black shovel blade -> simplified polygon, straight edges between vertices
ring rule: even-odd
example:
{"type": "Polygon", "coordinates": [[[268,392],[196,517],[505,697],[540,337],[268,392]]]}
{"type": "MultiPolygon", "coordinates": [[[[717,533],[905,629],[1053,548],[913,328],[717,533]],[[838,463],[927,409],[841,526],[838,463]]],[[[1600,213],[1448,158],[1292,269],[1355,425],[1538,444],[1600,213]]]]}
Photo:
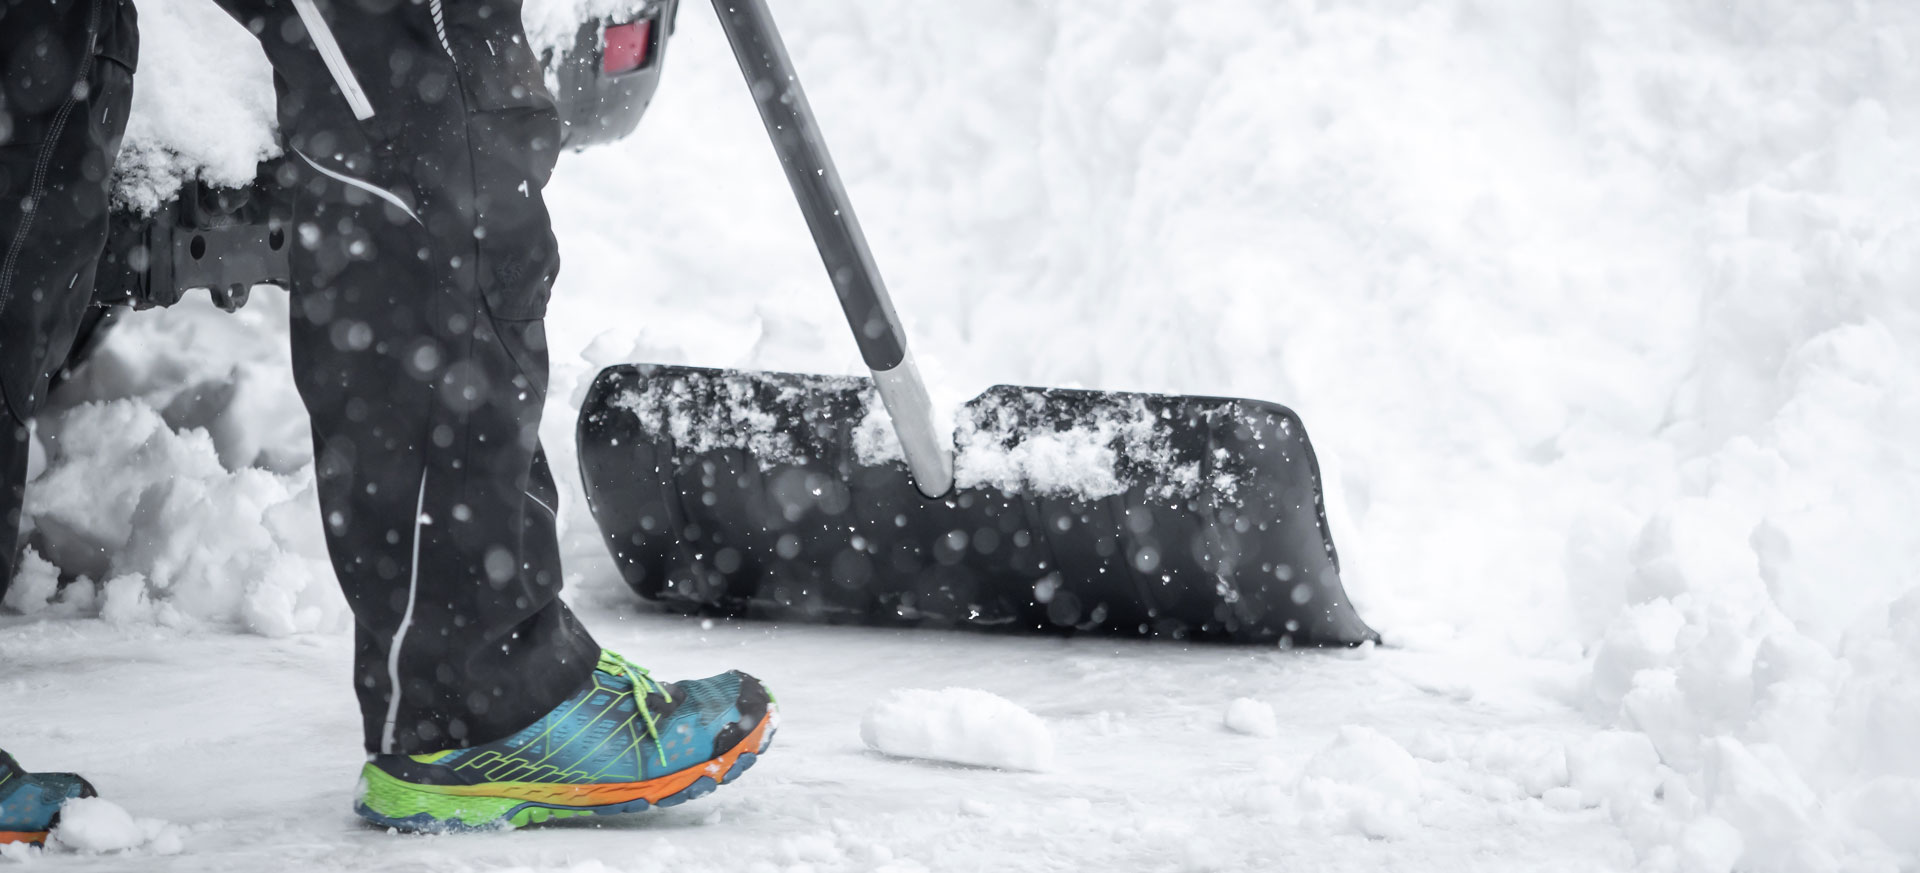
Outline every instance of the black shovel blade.
{"type": "Polygon", "coordinates": [[[872,383],[867,379],[650,365],[620,365],[603,370],[590,390],[578,421],[579,457],[590,508],[627,582],[643,597],[736,615],[949,626],[981,626],[1268,644],[1355,645],[1379,639],[1348,602],[1322,504],[1317,461],[1299,418],[1284,406],[1248,400],[996,386],[957,413],[956,489],[941,500],[922,497],[911,481],[872,383]]]}

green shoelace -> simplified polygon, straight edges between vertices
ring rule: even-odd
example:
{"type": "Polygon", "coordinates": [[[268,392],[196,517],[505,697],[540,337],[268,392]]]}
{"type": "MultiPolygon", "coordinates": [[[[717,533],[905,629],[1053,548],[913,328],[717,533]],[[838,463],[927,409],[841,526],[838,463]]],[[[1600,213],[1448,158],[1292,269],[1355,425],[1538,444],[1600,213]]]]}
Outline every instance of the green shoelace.
{"type": "Polygon", "coordinates": [[[646,724],[648,733],[655,743],[657,755],[663,768],[668,766],[656,719],[647,702],[650,690],[659,692],[668,704],[674,701],[666,687],[652,678],[648,670],[632,663],[617,653],[603,649],[597,668],[613,675],[627,677],[634,687],[637,707],[646,724]]]}

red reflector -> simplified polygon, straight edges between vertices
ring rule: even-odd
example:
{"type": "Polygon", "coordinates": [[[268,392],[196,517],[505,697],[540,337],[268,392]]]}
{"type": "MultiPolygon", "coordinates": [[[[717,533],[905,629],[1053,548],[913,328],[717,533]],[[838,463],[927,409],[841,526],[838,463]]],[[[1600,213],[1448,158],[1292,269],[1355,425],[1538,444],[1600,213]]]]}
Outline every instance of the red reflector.
{"type": "Polygon", "coordinates": [[[632,23],[606,27],[604,34],[603,73],[616,74],[631,71],[645,66],[649,58],[650,41],[652,20],[645,19],[632,23]]]}

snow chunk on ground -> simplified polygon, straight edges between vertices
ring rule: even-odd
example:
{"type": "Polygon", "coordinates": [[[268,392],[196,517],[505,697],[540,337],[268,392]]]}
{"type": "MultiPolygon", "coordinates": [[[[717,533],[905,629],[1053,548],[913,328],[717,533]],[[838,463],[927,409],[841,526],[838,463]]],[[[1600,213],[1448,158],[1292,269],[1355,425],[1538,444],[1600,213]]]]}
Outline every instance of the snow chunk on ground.
{"type": "Polygon", "coordinates": [[[136,819],[120,806],[103,798],[82,798],[69,801],[62,806],[60,824],[49,839],[55,847],[82,853],[124,852],[130,850],[159,855],[178,854],[184,846],[180,827],[158,819],[136,819]]]}
{"type": "Polygon", "coordinates": [[[939,691],[916,689],[898,691],[871,707],[862,719],[861,736],[867,747],[888,755],[933,760],[984,767],[1033,771],[1051,770],[1054,762],[1054,743],[1045,721],[1012,701],[986,691],[967,688],[950,688],[939,691]]]}
{"type": "Polygon", "coordinates": [[[1237,698],[1230,704],[1225,715],[1224,723],[1227,728],[1235,732],[1260,737],[1274,737],[1278,735],[1278,727],[1275,713],[1271,705],[1249,698],[1237,698]]]}
{"type": "Polygon", "coordinates": [[[29,546],[25,551],[3,601],[4,606],[30,616],[47,608],[59,588],[58,568],[43,558],[29,546]]]}
{"type": "Polygon", "coordinates": [[[1603,731],[1569,746],[1565,753],[1570,788],[1579,792],[1589,806],[1606,802],[1622,809],[1651,797],[1658,787],[1660,777],[1658,752],[1644,734],[1621,731],[1603,731]]]}
{"type": "Polygon", "coordinates": [[[1409,837],[1421,827],[1415,811],[1425,786],[1417,760],[1404,748],[1382,733],[1364,726],[1342,727],[1339,736],[1310,760],[1302,774],[1298,793],[1303,819],[1334,832],[1352,832],[1376,839],[1395,839],[1409,837]]]}

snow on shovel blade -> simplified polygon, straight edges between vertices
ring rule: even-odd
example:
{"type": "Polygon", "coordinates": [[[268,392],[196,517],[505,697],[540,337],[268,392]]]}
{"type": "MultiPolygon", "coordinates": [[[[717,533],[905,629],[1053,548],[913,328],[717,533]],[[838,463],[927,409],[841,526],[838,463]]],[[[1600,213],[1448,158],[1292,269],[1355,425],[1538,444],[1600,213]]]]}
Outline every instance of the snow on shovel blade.
{"type": "Polygon", "coordinates": [[[1270,644],[1353,645],[1378,638],[1348,602],[1320,497],[1318,465],[1299,418],[1284,407],[1259,401],[997,386],[969,403],[956,416],[957,486],[942,500],[929,500],[915,490],[870,379],[624,364],[601,372],[578,419],[579,456],[590,508],[626,580],[643,597],[729,613],[818,620],[986,626],[1270,644]]]}

